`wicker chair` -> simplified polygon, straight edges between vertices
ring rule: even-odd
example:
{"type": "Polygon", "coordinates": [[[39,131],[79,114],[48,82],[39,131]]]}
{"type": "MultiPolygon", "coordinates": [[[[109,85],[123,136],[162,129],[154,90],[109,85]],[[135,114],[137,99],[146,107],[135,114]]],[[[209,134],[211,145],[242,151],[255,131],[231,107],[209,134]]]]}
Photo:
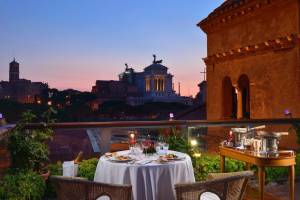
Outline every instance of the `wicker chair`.
{"type": "Polygon", "coordinates": [[[224,173],[210,174],[207,181],[194,183],[177,184],[175,185],[177,200],[200,200],[201,195],[207,194],[207,192],[211,193],[219,197],[220,200],[241,200],[245,191],[247,183],[249,178],[255,174],[250,171],[243,171],[245,172],[224,173]]]}
{"type": "Polygon", "coordinates": [[[72,178],[60,176],[51,176],[50,179],[54,184],[55,189],[57,194],[58,200],[96,200],[101,197],[107,197],[111,200],[131,200],[131,195],[132,187],[129,185],[119,185],[107,184],[89,181],[87,179],[79,178],[72,178]]]}

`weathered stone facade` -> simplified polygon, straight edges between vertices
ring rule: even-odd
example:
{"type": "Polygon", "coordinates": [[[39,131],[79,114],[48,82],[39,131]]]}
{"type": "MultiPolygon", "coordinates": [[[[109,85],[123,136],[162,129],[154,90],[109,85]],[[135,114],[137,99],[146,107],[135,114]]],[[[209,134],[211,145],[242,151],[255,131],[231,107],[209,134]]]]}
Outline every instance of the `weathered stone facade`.
{"type": "Polygon", "coordinates": [[[208,56],[204,60],[207,66],[207,119],[211,120],[229,118],[243,118],[243,117],[255,119],[270,118],[284,118],[284,110],[289,110],[293,117],[300,117],[300,14],[299,7],[300,1],[296,0],[228,0],[197,25],[207,34],[207,40],[208,46],[207,52],[208,56]]]}

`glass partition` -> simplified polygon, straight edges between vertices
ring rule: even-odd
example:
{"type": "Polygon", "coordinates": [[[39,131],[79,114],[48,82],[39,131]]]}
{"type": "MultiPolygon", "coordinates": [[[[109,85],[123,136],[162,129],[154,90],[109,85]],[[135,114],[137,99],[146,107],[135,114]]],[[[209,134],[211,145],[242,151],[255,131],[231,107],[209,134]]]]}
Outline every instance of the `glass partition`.
{"type": "Polygon", "coordinates": [[[159,141],[166,142],[172,142],[171,147],[182,144],[176,143],[178,139],[183,139],[188,143],[189,147],[203,153],[217,153],[219,149],[219,145],[224,141],[229,141],[233,142],[238,139],[235,133],[231,133],[234,128],[242,128],[250,130],[255,127],[261,128],[254,131],[256,134],[264,132],[271,133],[277,132],[284,133],[279,139],[279,150],[296,150],[298,147],[297,140],[297,136],[294,125],[299,124],[298,120],[284,120],[280,121],[276,120],[262,121],[223,121],[219,122],[205,121],[188,121],[144,122],[140,122],[136,123],[132,122],[127,123],[121,122],[113,122],[110,126],[110,123],[102,123],[88,124],[74,123],[73,125],[57,124],[53,125],[54,133],[53,138],[49,143],[51,161],[55,162],[59,160],[62,161],[74,159],[78,152],[83,151],[84,158],[98,157],[106,152],[124,150],[129,148],[130,138],[130,134],[134,133],[137,144],[148,139],[155,143],[159,141]],[[170,139],[170,136],[175,137],[170,139]]]}

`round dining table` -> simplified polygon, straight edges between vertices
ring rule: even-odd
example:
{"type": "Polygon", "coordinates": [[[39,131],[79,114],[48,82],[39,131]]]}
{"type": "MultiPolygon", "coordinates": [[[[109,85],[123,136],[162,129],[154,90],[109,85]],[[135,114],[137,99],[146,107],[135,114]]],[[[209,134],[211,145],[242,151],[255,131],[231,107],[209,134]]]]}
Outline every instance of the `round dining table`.
{"type": "Polygon", "coordinates": [[[150,155],[145,156],[144,154],[136,155],[130,155],[130,151],[121,151],[116,153],[119,155],[128,155],[136,160],[134,161],[125,163],[115,162],[109,158],[102,156],[99,160],[93,181],[98,182],[114,184],[128,184],[132,185],[132,194],[134,200],[175,200],[176,196],[174,186],[177,183],[188,183],[195,182],[195,180],[191,158],[186,154],[174,151],[168,151],[168,154],[175,154],[181,159],[168,162],[157,162],[159,155],[157,154],[150,155]]]}

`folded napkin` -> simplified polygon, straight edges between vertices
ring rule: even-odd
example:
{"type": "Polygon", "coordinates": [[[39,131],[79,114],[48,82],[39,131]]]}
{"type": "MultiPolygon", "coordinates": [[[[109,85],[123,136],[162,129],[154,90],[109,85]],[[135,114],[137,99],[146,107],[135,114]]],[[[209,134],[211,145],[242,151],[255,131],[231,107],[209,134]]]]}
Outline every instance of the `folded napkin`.
{"type": "Polygon", "coordinates": [[[136,161],[135,164],[142,165],[144,165],[152,162],[152,160],[138,160],[140,161],[136,161]]]}

